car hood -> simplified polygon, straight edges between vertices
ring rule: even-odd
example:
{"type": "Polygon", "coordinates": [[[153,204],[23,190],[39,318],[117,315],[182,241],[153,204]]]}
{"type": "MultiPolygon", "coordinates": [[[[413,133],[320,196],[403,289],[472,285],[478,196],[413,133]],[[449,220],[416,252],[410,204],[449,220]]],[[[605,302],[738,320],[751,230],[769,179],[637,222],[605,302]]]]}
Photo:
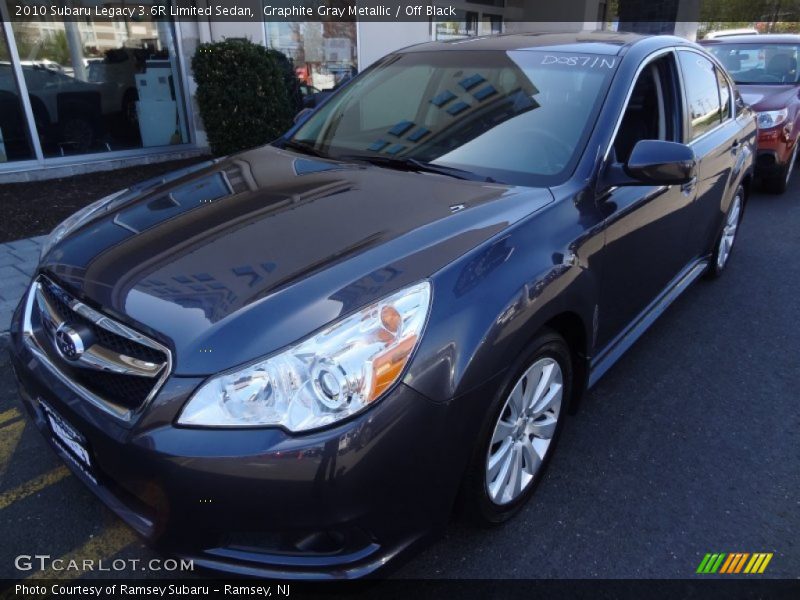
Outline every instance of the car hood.
{"type": "Polygon", "coordinates": [[[757,111],[777,110],[785,107],[798,95],[798,87],[794,85],[743,85],[739,84],[738,87],[743,100],[747,104],[757,111]]]}
{"type": "Polygon", "coordinates": [[[459,180],[436,174],[408,173],[370,166],[330,162],[266,146],[141,186],[121,197],[113,207],[66,237],[45,256],[41,267],[84,301],[151,334],[173,348],[176,375],[206,375],[253,360],[298,340],[329,322],[395,290],[430,275],[526,215],[553,201],[551,191],[459,180]]]}

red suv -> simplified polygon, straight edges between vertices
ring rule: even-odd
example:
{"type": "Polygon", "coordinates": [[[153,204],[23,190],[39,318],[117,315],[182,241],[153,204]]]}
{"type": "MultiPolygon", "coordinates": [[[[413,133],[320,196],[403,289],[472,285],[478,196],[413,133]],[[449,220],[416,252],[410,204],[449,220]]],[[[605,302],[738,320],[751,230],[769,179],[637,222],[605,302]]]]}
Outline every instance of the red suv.
{"type": "Polygon", "coordinates": [[[800,87],[798,67],[800,48],[800,35],[769,34],[765,35],[746,35],[708,40],[701,42],[726,68],[738,86],[742,97],[757,113],[758,132],[756,172],[767,189],[776,193],[784,192],[789,182],[798,152],[797,142],[800,131],[800,87]]]}

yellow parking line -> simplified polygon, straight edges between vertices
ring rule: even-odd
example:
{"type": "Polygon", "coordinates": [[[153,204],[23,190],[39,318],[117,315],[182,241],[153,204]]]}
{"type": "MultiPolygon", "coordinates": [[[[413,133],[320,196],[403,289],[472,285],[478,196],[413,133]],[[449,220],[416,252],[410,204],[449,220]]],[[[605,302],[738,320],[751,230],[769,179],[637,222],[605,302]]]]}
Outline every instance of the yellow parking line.
{"type": "Polygon", "coordinates": [[[26,422],[24,421],[19,421],[8,424],[2,428],[2,432],[0,435],[0,478],[6,471],[16,448],[21,438],[26,422]]]}
{"type": "Polygon", "coordinates": [[[14,503],[40,491],[50,485],[55,483],[65,477],[70,473],[67,467],[62,465],[48,472],[41,476],[26,482],[0,495],[0,510],[4,509],[14,503]]]}
{"type": "Polygon", "coordinates": [[[20,411],[15,408],[13,408],[5,411],[0,412],[0,425],[17,418],[21,415],[20,411]]]}
{"type": "Polygon", "coordinates": [[[79,566],[83,564],[85,560],[91,560],[96,565],[101,560],[108,559],[128,546],[136,540],[135,533],[122,522],[118,520],[107,527],[98,535],[90,539],[86,543],[62,556],[59,565],[63,566],[65,570],[60,570],[49,569],[37,572],[27,579],[74,579],[79,577],[84,573],[79,570],[66,570],[66,568],[70,561],[75,561],[79,566]]]}

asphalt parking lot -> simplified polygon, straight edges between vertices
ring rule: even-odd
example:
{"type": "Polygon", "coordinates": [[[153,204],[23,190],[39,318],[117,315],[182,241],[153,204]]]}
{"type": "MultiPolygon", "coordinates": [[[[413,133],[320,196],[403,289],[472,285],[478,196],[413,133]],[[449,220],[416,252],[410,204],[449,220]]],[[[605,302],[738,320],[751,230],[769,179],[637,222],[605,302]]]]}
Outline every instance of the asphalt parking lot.
{"type": "MultiPolygon", "coordinates": [[[[710,552],[770,552],[775,554],[762,577],[800,578],[800,317],[800,178],[795,178],[793,189],[779,197],[756,192],[751,198],[729,270],[717,282],[700,281],[687,291],[585,398],[580,413],[568,420],[556,456],[533,501],[513,521],[493,529],[477,529],[456,521],[437,539],[392,571],[391,576],[407,578],[691,578],[704,555],[710,552]]],[[[44,577],[55,573],[15,570],[15,556],[39,554],[79,559],[156,558],[59,463],[35,429],[25,422],[4,350],[0,364],[0,578],[44,577]]],[[[102,576],[164,577],[164,572],[128,569],[102,576]]]]}

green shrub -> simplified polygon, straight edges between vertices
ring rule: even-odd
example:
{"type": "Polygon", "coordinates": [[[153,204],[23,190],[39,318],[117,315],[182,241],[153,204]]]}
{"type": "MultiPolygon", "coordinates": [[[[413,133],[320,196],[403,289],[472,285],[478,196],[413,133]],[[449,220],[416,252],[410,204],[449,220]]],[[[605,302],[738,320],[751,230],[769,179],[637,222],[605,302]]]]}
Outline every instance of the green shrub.
{"type": "Polygon", "coordinates": [[[284,54],[278,50],[274,49],[268,49],[268,53],[277,61],[282,71],[291,108],[294,114],[303,109],[303,103],[300,82],[296,74],[293,62],[284,54]]]}
{"type": "Polygon", "coordinates": [[[193,57],[192,68],[198,88],[196,96],[202,118],[212,151],[216,155],[224,155],[270,142],[286,131],[291,125],[295,113],[289,99],[284,72],[278,58],[264,47],[242,39],[230,39],[220,42],[201,44],[193,57]]]}

